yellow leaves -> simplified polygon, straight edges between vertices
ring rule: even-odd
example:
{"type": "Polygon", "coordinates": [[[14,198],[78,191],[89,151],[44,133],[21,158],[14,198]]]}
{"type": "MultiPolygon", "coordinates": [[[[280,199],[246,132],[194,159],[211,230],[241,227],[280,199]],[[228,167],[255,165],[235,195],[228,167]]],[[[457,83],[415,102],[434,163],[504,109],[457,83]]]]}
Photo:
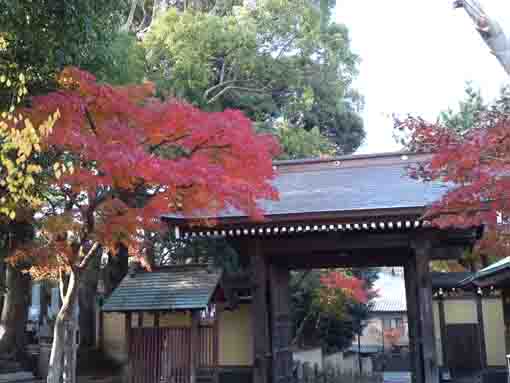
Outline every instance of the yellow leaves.
{"type": "Polygon", "coordinates": [[[8,50],[7,49],[9,44],[7,40],[2,36],[0,36],[0,52],[8,50]]]}
{"type": "Polygon", "coordinates": [[[65,167],[64,164],[61,164],[57,162],[58,163],[55,163],[53,167],[54,173],[56,178],[59,179],[64,171],[65,171],[65,167]]]}
{"type": "Polygon", "coordinates": [[[36,164],[29,164],[26,169],[27,172],[30,173],[34,173],[38,174],[38,173],[42,172],[42,167],[36,164]]]}
{"type": "Polygon", "coordinates": [[[66,232],[79,230],[81,228],[79,223],[74,220],[72,216],[68,215],[63,215],[59,216],[52,216],[45,219],[43,223],[43,231],[48,234],[61,234],[66,232]]]}
{"type": "MultiPolygon", "coordinates": [[[[0,159],[0,196],[0,215],[4,215],[12,219],[16,219],[16,210],[20,207],[38,207],[42,202],[36,189],[36,176],[42,173],[43,169],[37,162],[37,158],[42,149],[42,141],[51,133],[60,113],[57,111],[36,127],[30,119],[20,114],[14,115],[15,108],[11,107],[8,112],[3,112],[0,116],[0,159]],[[15,121],[14,125],[8,121],[15,121]]],[[[23,82],[26,77],[19,75],[19,80],[23,82]]]]}
{"type": "Polygon", "coordinates": [[[74,172],[74,167],[71,161],[67,165],[63,163],[56,162],[53,166],[53,170],[56,178],[59,179],[63,174],[67,172],[71,174],[75,173],[74,172]]]}

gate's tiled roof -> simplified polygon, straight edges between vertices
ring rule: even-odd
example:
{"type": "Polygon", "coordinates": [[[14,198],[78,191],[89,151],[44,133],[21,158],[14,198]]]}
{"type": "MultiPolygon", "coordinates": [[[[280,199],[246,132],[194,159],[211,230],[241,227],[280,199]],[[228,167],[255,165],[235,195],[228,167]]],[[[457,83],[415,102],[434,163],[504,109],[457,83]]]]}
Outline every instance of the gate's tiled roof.
{"type": "Polygon", "coordinates": [[[208,305],[221,277],[221,272],[208,270],[203,266],[173,266],[159,269],[150,272],[144,271],[126,276],[105,303],[102,308],[103,311],[120,311],[182,310],[203,309],[208,305]]]}
{"type": "MultiPolygon", "coordinates": [[[[384,210],[389,211],[397,209],[424,208],[440,198],[447,191],[447,186],[439,182],[422,182],[409,176],[409,166],[424,160],[429,156],[397,153],[374,155],[356,155],[340,157],[335,159],[287,161],[276,163],[279,173],[274,183],[279,193],[279,201],[260,201],[260,206],[265,212],[266,216],[278,216],[320,213],[339,213],[384,210]]],[[[229,211],[219,218],[243,217],[243,214],[237,211],[229,211]]],[[[175,215],[169,215],[164,218],[179,221],[185,217],[175,215]]],[[[207,214],[196,213],[203,219],[207,214]]]]}

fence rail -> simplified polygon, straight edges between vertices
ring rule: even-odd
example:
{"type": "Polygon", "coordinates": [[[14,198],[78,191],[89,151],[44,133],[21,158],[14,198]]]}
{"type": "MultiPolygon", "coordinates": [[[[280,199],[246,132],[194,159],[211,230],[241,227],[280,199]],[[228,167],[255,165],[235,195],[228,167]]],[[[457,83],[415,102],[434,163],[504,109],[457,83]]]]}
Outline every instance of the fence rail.
{"type": "Polygon", "coordinates": [[[293,383],[340,383],[338,382],[347,383],[380,383],[383,381],[381,376],[377,374],[369,375],[361,375],[341,373],[339,369],[327,366],[321,370],[317,364],[313,366],[307,362],[302,363],[298,361],[294,362],[293,375],[293,383]]]}

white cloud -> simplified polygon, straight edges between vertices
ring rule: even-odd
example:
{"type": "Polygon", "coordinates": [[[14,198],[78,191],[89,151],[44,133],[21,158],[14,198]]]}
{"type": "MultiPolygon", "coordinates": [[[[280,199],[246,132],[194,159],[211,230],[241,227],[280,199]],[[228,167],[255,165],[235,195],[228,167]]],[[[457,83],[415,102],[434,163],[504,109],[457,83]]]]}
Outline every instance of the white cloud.
{"type": "MultiPolygon", "coordinates": [[[[369,0],[337,0],[336,21],[346,24],[350,30],[353,50],[361,56],[360,75],[354,84],[366,98],[366,107],[363,115],[367,132],[367,140],[358,152],[369,153],[397,150],[399,146],[393,140],[391,115],[411,113],[418,114],[428,119],[435,119],[440,111],[455,106],[463,96],[464,86],[467,81],[480,88],[484,97],[491,99],[497,96],[501,87],[508,79],[496,59],[489,51],[464,11],[460,9],[454,9],[450,0],[389,0],[385,1],[369,0]]],[[[490,15],[495,15],[505,30],[510,30],[510,2],[498,0],[481,0],[490,15]]]]}

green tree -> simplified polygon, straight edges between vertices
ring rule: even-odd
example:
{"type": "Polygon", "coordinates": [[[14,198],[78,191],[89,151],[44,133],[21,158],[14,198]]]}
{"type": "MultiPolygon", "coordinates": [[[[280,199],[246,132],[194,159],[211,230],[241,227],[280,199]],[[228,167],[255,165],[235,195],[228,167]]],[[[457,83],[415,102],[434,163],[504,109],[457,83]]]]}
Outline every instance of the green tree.
{"type": "MultiPolygon", "coordinates": [[[[126,1],[122,0],[91,1],[87,0],[55,1],[47,0],[0,0],[0,34],[9,44],[10,63],[9,68],[12,72],[25,74],[29,93],[33,95],[47,92],[55,87],[55,74],[68,65],[76,66],[96,74],[99,79],[109,81],[113,73],[113,80],[121,79],[130,83],[139,81],[141,74],[138,69],[133,69],[135,58],[140,54],[134,50],[135,37],[124,34],[119,36],[119,30],[125,18],[126,1]],[[124,56],[120,51],[125,48],[124,56]],[[131,73],[130,78],[124,78],[131,73]],[[123,62],[118,59],[124,57],[123,62]]],[[[0,105],[9,100],[11,96],[3,91],[0,95],[0,105]]],[[[6,58],[0,55],[0,62],[6,58]]]]}
{"type": "Polygon", "coordinates": [[[335,149],[334,144],[323,135],[316,126],[309,130],[299,127],[290,127],[287,121],[275,123],[277,136],[283,149],[279,159],[283,160],[287,160],[313,157],[330,156],[335,155],[335,149]]]}
{"type": "Polygon", "coordinates": [[[475,124],[479,117],[480,113],[487,110],[487,106],[482,97],[479,89],[475,89],[469,82],[466,86],[464,99],[458,103],[458,111],[450,108],[445,111],[440,112],[439,121],[447,128],[460,132],[465,132],[471,129],[475,124]]]}
{"type": "Polygon", "coordinates": [[[346,290],[338,291],[332,307],[317,303],[323,287],[320,278],[329,273],[323,270],[314,270],[293,273],[291,281],[292,316],[294,331],[294,343],[303,346],[322,346],[327,353],[334,352],[345,349],[351,345],[355,335],[363,331],[363,323],[368,317],[370,306],[370,299],[374,298],[370,287],[377,277],[377,270],[346,269],[340,272],[363,282],[364,296],[369,299],[354,299],[344,292],[346,290]]]}
{"type": "Polygon", "coordinates": [[[180,12],[176,9],[170,9],[155,20],[143,40],[147,53],[149,77],[156,81],[166,96],[179,97],[208,110],[240,109],[253,120],[269,129],[275,129],[275,120],[284,119],[291,128],[301,128],[309,131],[316,127],[320,133],[332,142],[336,153],[351,153],[360,145],[365,135],[362,122],[358,114],[362,106],[362,99],[352,87],[352,81],[357,72],[358,57],[350,50],[348,31],[345,26],[334,23],[329,19],[321,18],[321,12],[305,0],[265,0],[257,2],[256,6],[231,6],[227,12],[216,13],[187,10],[180,12]]]}

